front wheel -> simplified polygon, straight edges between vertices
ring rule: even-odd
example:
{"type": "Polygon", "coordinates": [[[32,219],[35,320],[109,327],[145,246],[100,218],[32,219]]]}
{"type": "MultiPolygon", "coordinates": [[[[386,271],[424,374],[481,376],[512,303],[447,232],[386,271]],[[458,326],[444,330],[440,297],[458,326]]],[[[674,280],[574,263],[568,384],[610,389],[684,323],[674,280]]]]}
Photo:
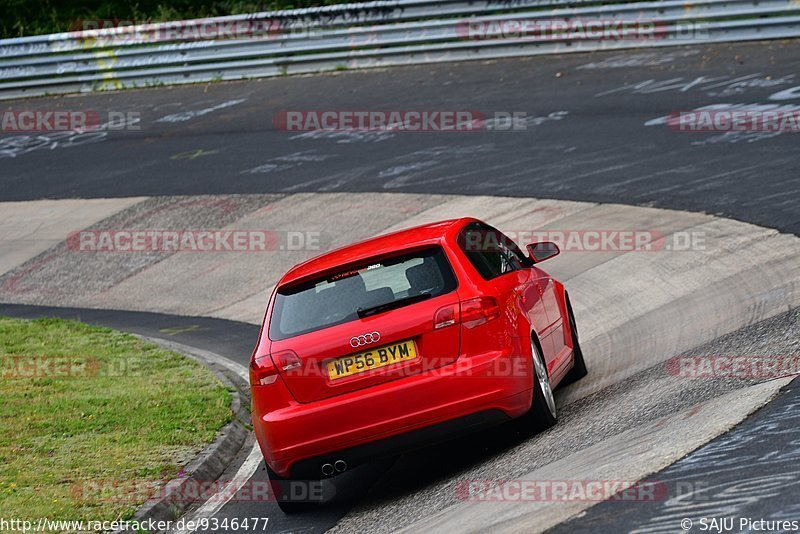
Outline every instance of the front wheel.
{"type": "Polygon", "coordinates": [[[533,395],[531,408],[521,419],[523,431],[528,434],[540,432],[553,426],[557,421],[557,414],[556,405],[545,362],[537,344],[532,339],[531,345],[533,364],[533,395]]]}

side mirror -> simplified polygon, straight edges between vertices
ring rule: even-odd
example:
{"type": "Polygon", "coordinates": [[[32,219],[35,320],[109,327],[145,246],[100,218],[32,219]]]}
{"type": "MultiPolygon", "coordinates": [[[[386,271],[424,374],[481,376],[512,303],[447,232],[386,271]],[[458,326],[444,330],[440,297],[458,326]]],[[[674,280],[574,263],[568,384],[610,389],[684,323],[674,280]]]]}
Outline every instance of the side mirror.
{"type": "Polygon", "coordinates": [[[527,245],[527,249],[529,253],[530,257],[534,264],[541,262],[556,256],[561,252],[555,243],[547,241],[542,242],[534,243],[527,245]]]}

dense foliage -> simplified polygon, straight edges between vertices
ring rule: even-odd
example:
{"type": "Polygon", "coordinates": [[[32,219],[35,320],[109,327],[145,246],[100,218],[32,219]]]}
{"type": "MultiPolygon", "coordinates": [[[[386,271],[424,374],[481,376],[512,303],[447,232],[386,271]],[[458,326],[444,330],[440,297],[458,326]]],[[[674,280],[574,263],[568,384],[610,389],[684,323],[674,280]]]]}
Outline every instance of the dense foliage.
{"type": "Polygon", "coordinates": [[[133,20],[142,22],[175,20],[256,12],[279,9],[287,9],[340,3],[344,0],[271,0],[264,2],[249,0],[171,0],[167,3],[162,0],[139,0],[135,2],[128,2],[120,0],[79,0],[69,1],[47,0],[0,0],[0,37],[4,38],[69,31],[79,29],[84,26],[84,21],[114,21],[133,20]]]}

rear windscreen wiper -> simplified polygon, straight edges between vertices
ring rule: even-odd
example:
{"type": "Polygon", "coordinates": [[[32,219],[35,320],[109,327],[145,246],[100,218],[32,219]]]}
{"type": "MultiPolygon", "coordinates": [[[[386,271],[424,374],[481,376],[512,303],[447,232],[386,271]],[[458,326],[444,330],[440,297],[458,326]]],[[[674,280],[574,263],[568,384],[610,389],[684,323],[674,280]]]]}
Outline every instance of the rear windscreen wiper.
{"type": "Polygon", "coordinates": [[[431,298],[431,293],[422,293],[420,294],[406,297],[375,306],[364,308],[357,308],[357,317],[362,318],[395,308],[401,307],[405,305],[431,298]]]}

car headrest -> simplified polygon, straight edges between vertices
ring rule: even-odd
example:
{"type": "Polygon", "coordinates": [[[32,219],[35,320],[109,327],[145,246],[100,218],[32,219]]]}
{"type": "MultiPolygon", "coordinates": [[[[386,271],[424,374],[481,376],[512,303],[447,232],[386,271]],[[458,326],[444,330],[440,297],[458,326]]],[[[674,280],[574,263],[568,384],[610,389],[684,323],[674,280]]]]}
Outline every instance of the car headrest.
{"type": "Polygon", "coordinates": [[[367,292],[367,296],[365,305],[361,307],[370,307],[394,301],[394,293],[390,287],[382,287],[367,292]]]}

